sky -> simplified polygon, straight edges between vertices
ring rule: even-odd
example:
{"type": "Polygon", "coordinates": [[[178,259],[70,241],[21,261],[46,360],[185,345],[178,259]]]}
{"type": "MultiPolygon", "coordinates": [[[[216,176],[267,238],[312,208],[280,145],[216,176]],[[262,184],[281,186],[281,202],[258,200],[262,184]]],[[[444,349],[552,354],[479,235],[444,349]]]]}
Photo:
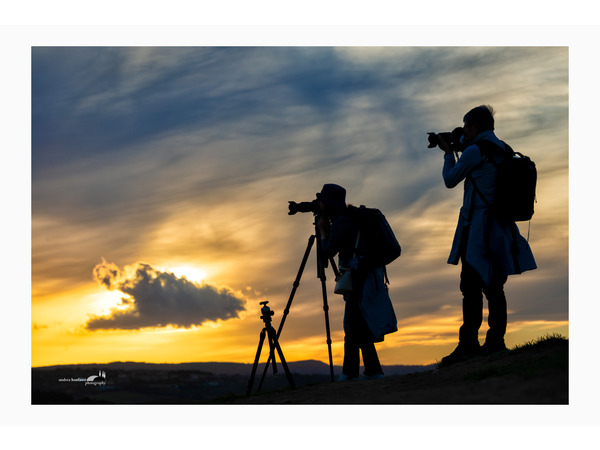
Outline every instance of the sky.
{"type": "MultiPolygon", "coordinates": [[[[347,202],[382,209],[402,246],[402,256],[388,267],[390,294],[398,320],[398,331],[376,346],[383,364],[432,364],[455,348],[461,318],[460,267],[446,264],[462,198],[462,185],[448,190],[441,179],[443,152],[427,148],[427,132],[449,131],[462,124],[462,117],[472,107],[487,103],[495,109],[496,135],[535,161],[539,173],[534,219],[518,224],[536,258],[538,270],[510,277],[506,287],[510,321],[506,338],[509,347],[555,332],[569,337],[569,48],[565,46],[507,47],[355,47],[351,46],[209,47],[31,47],[31,366],[118,361],[176,362],[203,361],[253,362],[262,325],[259,302],[268,301],[278,325],[314,226],[312,213],[288,215],[288,201],[312,201],[325,183],[337,183],[347,188],[347,202]]],[[[323,301],[312,251],[279,339],[287,361],[313,359],[328,362],[323,301]]],[[[328,272],[328,300],[334,364],[341,364],[343,356],[343,299],[333,293],[333,272],[328,272]]],[[[479,338],[485,336],[487,308],[479,338]]]]}

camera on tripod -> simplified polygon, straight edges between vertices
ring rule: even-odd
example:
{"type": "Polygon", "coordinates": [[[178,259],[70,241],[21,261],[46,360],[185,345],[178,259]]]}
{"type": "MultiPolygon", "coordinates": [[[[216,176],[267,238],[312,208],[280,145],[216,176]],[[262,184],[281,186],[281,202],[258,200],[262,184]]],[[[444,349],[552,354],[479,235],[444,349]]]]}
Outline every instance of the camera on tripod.
{"type": "MultiPolygon", "coordinates": [[[[332,257],[324,258],[320,236],[319,223],[319,216],[326,217],[329,210],[340,210],[346,207],[345,200],[345,188],[334,184],[325,184],[314,200],[307,202],[299,202],[289,201],[289,215],[293,215],[299,212],[303,213],[312,212],[315,216],[314,224],[315,232],[310,236],[285,309],[276,334],[271,325],[271,318],[274,314],[267,305],[267,301],[260,302],[262,314],[261,318],[265,324],[261,337],[253,371],[250,379],[248,392],[250,392],[254,377],[265,333],[269,334],[271,343],[277,348],[283,364],[284,359],[278,341],[280,335],[287,316],[289,314],[292,301],[298,288],[312,248],[316,244],[317,250],[316,254],[317,276],[321,283],[321,289],[323,300],[323,309],[325,317],[326,341],[328,352],[331,382],[335,381],[334,376],[331,334],[329,324],[329,307],[327,301],[327,294],[325,268],[329,261],[336,277],[340,274],[332,257]]],[[[274,354],[272,349],[263,374],[263,380],[270,361],[274,361],[274,354]]],[[[293,386],[293,381],[289,375],[290,386],[293,386]]],[[[284,363],[284,368],[288,367],[284,363]]]]}
{"type": "Polygon", "coordinates": [[[447,142],[451,150],[455,152],[462,152],[467,145],[463,142],[464,130],[462,127],[457,127],[451,132],[444,132],[438,133],[428,132],[428,139],[429,143],[428,148],[434,148],[439,145],[439,140],[442,139],[447,142]]]}

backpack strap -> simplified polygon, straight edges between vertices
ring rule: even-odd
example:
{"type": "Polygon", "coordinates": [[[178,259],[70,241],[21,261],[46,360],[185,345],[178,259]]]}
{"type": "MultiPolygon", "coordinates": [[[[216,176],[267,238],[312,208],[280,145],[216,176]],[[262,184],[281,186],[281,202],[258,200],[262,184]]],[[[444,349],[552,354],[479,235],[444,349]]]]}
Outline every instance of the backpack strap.
{"type": "Polygon", "coordinates": [[[471,209],[469,215],[469,219],[471,218],[473,209],[473,202],[476,192],[484,202],[487,208],[490,208],[490,204],[478,187],[471,175],[473,171],[479,168],[486,162],[488,162],[498,169],[498,164],[493,157],[495,155],[499,155],[503,157],[508,157],[515,154],[514,150],[505,142],[501,141],[505,146],[505,151],[500,146],[489,140],[483,140],[476,143],[476,144],[480,150],[482,158],[480,162],[472,169],[466,177],[470,180],[474,188],[474,192],[471,201],[471,209]]]}
{"type": "Polygon", "coordinates": [[[493,156],[500,156],[504,158],[515,155],[514,151],[505,141],[500,141],[504,144],[505,148],[504,149],[495,143],[489,140],[485,139],[476,143],[482,155],[482,160],[492,163],[496,167],[498,167],[498,163],[494,160],[493,156]]]}
{"type": "Polygon", "coordinates": [[[469,212],[468,217],[469,222],[471,221],[474,209],[474,202],[476,194],[479,194],[482,199],[488,208],[490,207],[489,203],[481,191],[480,191],[471,175],[472,172],[482,166],[486,162],[483,158],[469,173],[466,177],[472,184],[474,189],[471,196],[471,203],[469,212]]]}

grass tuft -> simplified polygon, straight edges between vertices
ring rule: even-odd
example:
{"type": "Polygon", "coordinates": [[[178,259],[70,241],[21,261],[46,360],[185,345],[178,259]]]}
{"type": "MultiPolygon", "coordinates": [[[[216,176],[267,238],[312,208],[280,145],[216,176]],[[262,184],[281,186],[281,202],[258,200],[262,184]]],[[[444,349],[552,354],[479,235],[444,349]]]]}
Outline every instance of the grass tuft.
{"type": "Polygon", "coordinates": [[[534,340],[525,342],[525,343],[517,345],[511,349],[511,351],[525,349],[537,346],[541,346],[552,345],[559,343],[565,343],[569,340],[563,336],[559,333],[552,333],[538,338],[534,340]]]}

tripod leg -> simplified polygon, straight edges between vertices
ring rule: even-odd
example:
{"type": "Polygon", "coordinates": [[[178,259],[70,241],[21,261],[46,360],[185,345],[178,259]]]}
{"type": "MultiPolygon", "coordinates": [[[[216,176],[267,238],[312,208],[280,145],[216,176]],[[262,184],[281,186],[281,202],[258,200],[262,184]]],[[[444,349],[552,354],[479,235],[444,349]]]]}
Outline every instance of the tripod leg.
{"type": "MultiPolygon", "coordinates": [[[[316,237],[315,235],[310,235],[307,246],[293,285],[288,301],[284,310],[282,318],[278,328],[277,335],[278,339],[281,334],[285,321],[290,310],[293,299],[298,288],[300,284],[300,281],[306,265],[316,237]]],[[[271,354],[264,369],[259,385],[258,390],[261,387],[266,375],[270,361],[271,354]]]]}
{"type": "Polygon", "coordinates": [[[268,331],[270,340],[270,344],[274,346],[278,353],[288,381],[292,389],[295,389],[295,385],[290,371],[285,360],[282,350],[280,346],[274,329],[270,328],[268,331]]]}
{"type": "Polygon", "coordinates": [[[266,333],[265,329],[263,329],[260,334],[260,338],[251,374],[248,384],[247,389],[247,396],[250,396],[258,364],[262,347],[263,345],[266,333]]]}
{"type": "Polygon", "coordinates": [[[333,270],[334,274],[336,278],[338,277],[339,273],[337,266],[333,258],[330,258],[329,261],[333,270]]]}
{"type": "Polygon", "coordinates": [[[292,301],[295,295],[296,291],[299,286],[301,278],[313,245],[315,240],[315,235],[311,235],[308,242],[304,255],[291,291],[289,298],[283,313],[282,319],[279,325],[277,333],[277,337],[279,337],[281,333],[286,318],[289,313],[292,301]]]}
{"type": "Polygon", "coordinates": [[[275,356],[275,347],[271,331],[273,329],[270,327],[268,328],[269,348],[269,359],[272,363],[273,370],[273,374],[278,374],[275,356]]]}
{"type": "Polygon", "coordinates": [[[333,383],[334,379],[333,363],[332,354],[332,346],[331,348],[332,343],[330,330],[329,319],[329,313],[328,315],[329,307],[327,301],[327,295],[325,279],[324,278],[320,281],[322,282],[323,304],[323,308],[325,317],[326,330],[328,350],[328,353],[330,369],[331,380],[333,383]]]}
{"type": "Polygon", "coordinates": [[[261,390],[264,380],[270,364],[272,362],[273,371],[274,375],[278,373],[277,368],[275,357],[275,347],[272,335],[276,335],[274,330],[270,325],[267,329],[268,334],[269,356],[266,364],[260,381],[258,386],[257,391],[261,390]]]}
{"type": "Polygon", "coordinates": [[[329,308],[327,300],[326,277],[323,263],[321,242],[318,227],[316,227],[317,243],[317,265],[318,277],[321,281],[323,302],[323,307],[325,318],[327,340],[330,371],[331,381],[334,382],[334,377],[332,353],[331,343],[332,344],[330,331],[329,316],[328,312],[329,308]]]}

